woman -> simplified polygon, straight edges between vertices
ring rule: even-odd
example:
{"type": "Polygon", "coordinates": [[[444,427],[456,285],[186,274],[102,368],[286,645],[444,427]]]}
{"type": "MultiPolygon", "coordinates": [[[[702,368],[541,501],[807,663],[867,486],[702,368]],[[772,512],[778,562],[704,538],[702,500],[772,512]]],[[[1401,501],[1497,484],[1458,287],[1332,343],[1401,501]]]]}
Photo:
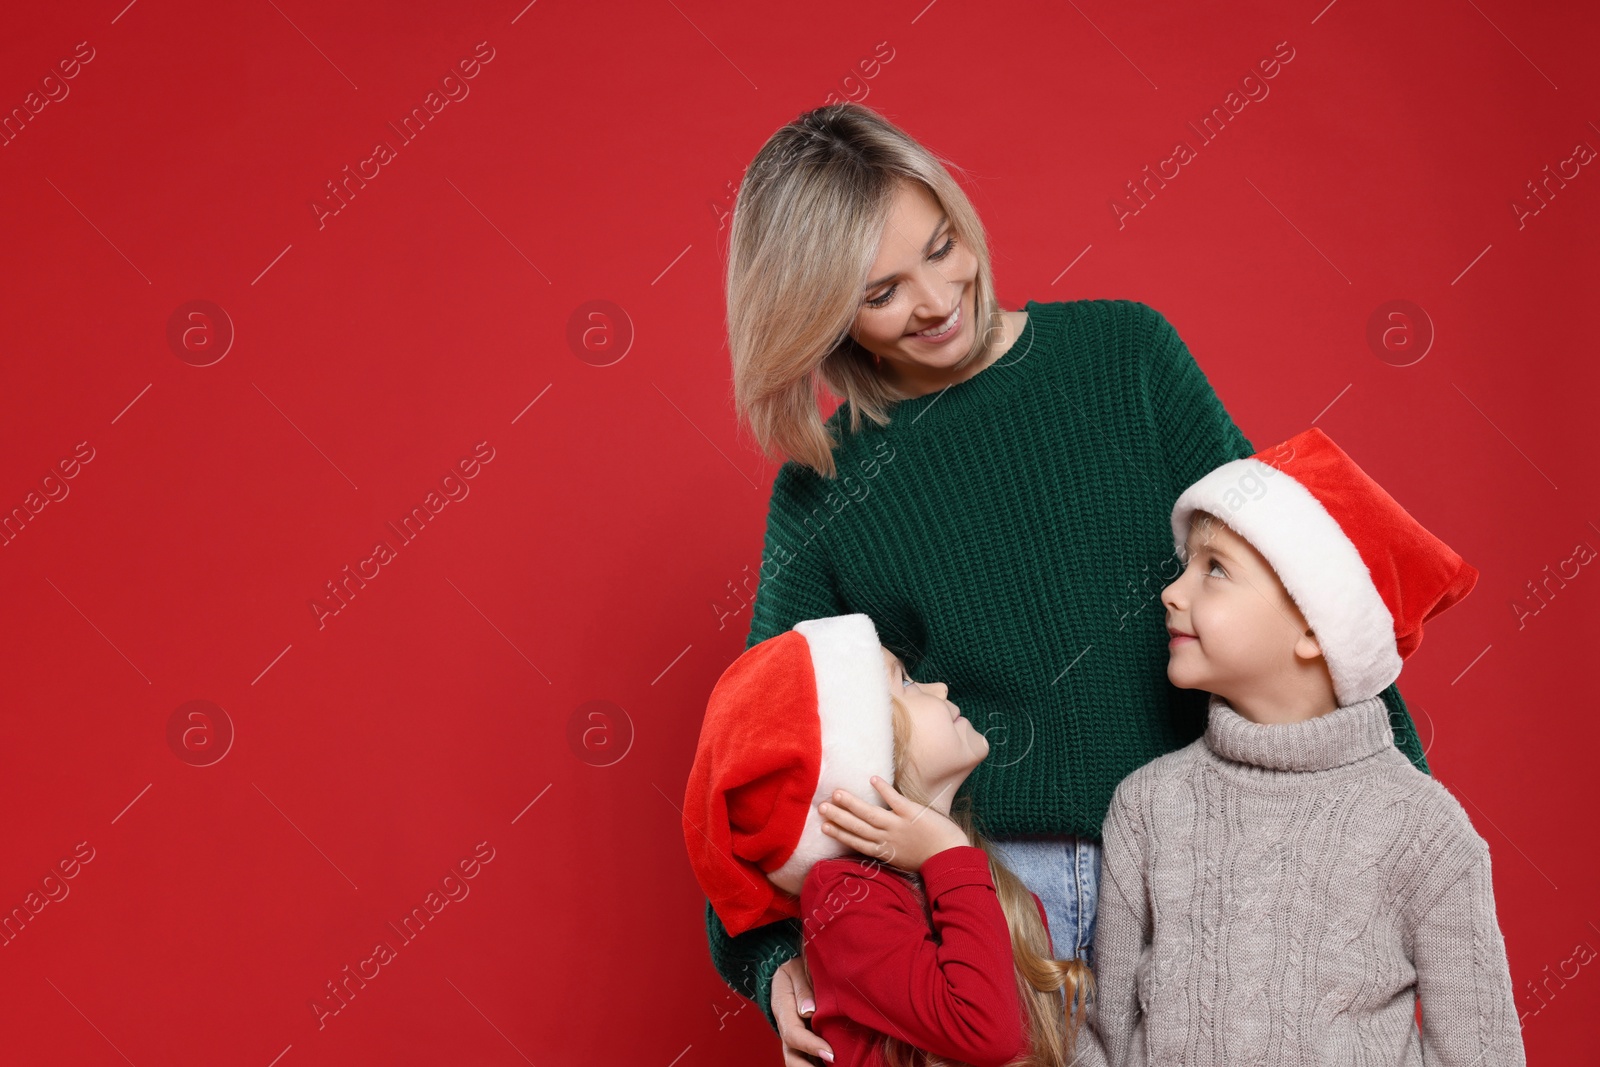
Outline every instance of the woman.
{"type": "MultiPolygon", "coordinates": [[[[1182,569],[1171,544],[1170,511],[1179,491],[1224,462],[1254,454],[1169,322],[1147,305],[1127,300],[1030,301],[1016,312],[998,308],[983,229],[969,201],[937,157],[870,108],[848,103],[812,110],[773,134],[747,170],[733,211],[726,298],[736,406],[766,454],[786,458],[775,479],[747,648],[806,619],[864,611],[915,678],[939,678],[963,694],[962,710],[990,741],[991,755],[963,784],[1007,863],[1043,901],[1058,955],[1091,957],[1102,826],[1116,784],[1137,766],[1199,738],[1206,725],[1206,694],[1169,685],[1162,590],[1182,569]],[[844,401],[825,424],[818,410],[817,377],[844,401]]],[[[758,1004],[782,1038],[789,1067],[832,1055],[804,1023],[811,995],[798,962],[800,921],[775,922],[730,938],[708,903],[706,919],[713,962],[729,985],[758,1004]]],[[[1392,684],[1384,693],[1400,748],[1425,772],[1427,766],[1401,696],[1392,684]]]]}

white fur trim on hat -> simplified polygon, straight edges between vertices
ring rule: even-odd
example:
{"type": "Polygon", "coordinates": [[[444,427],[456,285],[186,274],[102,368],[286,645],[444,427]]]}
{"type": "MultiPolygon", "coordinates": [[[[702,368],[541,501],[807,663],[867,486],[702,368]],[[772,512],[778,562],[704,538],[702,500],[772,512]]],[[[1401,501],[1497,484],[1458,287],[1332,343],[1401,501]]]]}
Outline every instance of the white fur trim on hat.
{"type": "Polygon", "coordinates": [[[822,832],[817,804],[841,787],[868,803],[885,806],[869,779],[874,775],[893,782],[893,730],[887,671],[876,630],[868,614],[858,613],[800,622],[794,626],[808,641],[815,673],[822,748],[818,782],[798,845],[786,863],[767,875],[775,885],[798,897],[806,874],[816,861],[848,854],[850,849],[822,832]]]}
{"type": "Polygon", "coordinates": [[[1192,512],[1202,509],[1214,515],[1255,548],[1268,562],[1318,638],[1341,706],[1379,694],[1399,676],[1403,664],[1394,636],[1394,617],[1382,599],[1357,548],[1317,498],[1291,475],[1251,456],[1225,463],[1198,480],[1178,497],[1170,520],[1178,558],[1187,563],[1186,544],[1192,512]]]}

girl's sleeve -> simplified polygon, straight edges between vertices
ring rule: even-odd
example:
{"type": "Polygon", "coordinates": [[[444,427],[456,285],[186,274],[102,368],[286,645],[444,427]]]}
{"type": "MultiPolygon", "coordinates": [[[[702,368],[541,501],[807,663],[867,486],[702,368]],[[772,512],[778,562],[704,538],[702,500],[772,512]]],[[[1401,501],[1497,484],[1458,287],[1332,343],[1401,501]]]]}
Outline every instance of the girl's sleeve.
{"type": "MultiPolygon", "coordinates": [[[[836,592],[833,576],[815,532],[825,520],[821,512],[813,514],[810,500],[817,475],[795,464],[786,462],[775,477],[770,501],[761,568],[745,648],[790,629],[796,622],[847,613],[836,592]]],[[[757,1004],[776,1033],[778,1027],[770,1004],[772,979],[777,969],[800,953],[799,925],[793,920],[774,922],[731,937],[707,899],[704,911],[709,949],[714,967],[731,989],[757,1004]]]]}
{"type": "Polygon", "coordinates": [[[1425,912],[1413,930],[1413,955],[1421,1013],[1422,1059],[1431,1067],[1525,1067],[1525,1054],[1504,941],[1497,921],[1487,843],[1473,834],[1474,860],[1425,912]]]}
{"type": "Polygon", "coordinates": [[[1147,886],[1142,808],[1139,792],[1140,778],[1137,771],[1120,783],[1114,794],[1102,833],[1102,868],[1093,941],[1095,965],[1096,999],[1087,1017],[1096,1043],[1106,1062],[1116,1067],[1144,1061],[1141,1043],[1143,1004],[1138,986],[1140,962],[1151,947],[1153,933],[1147,886]]]}
{"type": "Polygon", "coordinates": [[[1003,1067],[1028,1050],[1029,1037],[1019,996],[1009,928],[994,885],[986,852],[975,846],[957,846],[934,855],[922,866],[921,875],[939,940],[935,941],[919,902],[887,872],[851,893],[835,873],[818,879],[806,914],[827,917],[807,942],[816,982],[827,981],[841,1013],[861,1025],[902,1040],[923,1051],[979,1067],[1003,1067]]]}
{"type": "MultiPolygon", "coordinates": [[[[1128,330],[1141,370],[1148,414],[1165,462],[1169,502],[1175,502],[1181,492],[1221,464],[1253,455],[1259,450],[1241,433],[1176,330],[1160,312],[1140,302],[1128,302],[1139,314],[1128,330]]],[[[1381,693],[1389,711],[1398,749],[1423,773],[1430,773],[1415,726],[1395,683],[1381,693]]]]}

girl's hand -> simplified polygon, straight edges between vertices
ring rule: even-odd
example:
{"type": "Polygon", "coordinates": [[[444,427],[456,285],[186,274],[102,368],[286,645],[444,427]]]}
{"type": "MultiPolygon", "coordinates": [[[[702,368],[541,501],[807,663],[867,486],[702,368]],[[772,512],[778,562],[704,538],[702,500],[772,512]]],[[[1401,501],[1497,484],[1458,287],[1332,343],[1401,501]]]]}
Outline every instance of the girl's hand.
{"type": "Polygon", "coordinates": [[[917,873],[928,858],[949,848],[971,844],[962,829],[939,810],[911,802],[880,777],[874,775],[871,782],[889,806],[889,811],[867,803],[845,790],[835,790],[832,804],[826,801],[819,804],[823,831],[847,846],[865,855],[882,860],[908,872],[917,873]]]}

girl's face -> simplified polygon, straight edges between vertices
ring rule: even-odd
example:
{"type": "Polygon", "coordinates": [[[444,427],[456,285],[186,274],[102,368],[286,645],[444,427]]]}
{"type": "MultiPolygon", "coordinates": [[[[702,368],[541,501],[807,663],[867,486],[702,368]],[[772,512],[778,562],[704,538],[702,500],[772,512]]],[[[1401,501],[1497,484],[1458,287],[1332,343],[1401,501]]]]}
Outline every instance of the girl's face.
{"type": "MultiPolygon", "coordinates": [[[[936,798],[948,785],[950,794],[989,753],[989,742],[947,697],[948,688],[943,682],[919,683],[907,677],[898,658],[885,647],[883,652],[890,692],[904,704],[909,712],[912,726],[909,757],[912,766],[906,769],[923,787],[929,798],[936,798]]],[[[947,811],[951,797],[945,794],[938,804],[947,811]]]]}
{"type": "Polygon", "coordinates": [[[859,344],[883,360],[892,378],[897,364],[947,371],[973,349],[974,284],[979,261],[948,222],[937,199],[919,182],[903,182],[886,223],[851,334],[859,344]],[[943,329],[953,315],[957,315],[954,328],[935,338],[916,336],[919,331],[943,329]]]}

